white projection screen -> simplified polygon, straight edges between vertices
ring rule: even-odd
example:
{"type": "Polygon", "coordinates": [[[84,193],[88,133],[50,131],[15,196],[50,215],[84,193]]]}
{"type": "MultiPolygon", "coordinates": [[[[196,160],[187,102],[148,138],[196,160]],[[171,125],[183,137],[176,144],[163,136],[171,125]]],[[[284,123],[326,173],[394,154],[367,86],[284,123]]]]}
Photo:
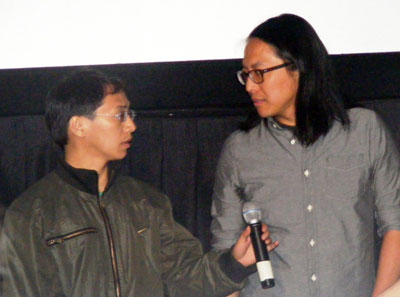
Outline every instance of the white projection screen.
{"type": "Polygon", "coordinates": [[[125,63],[222,59],[241,58],[246,36],[258,24],[270,17],[285,13],[294,13],[306,18],[314,27],[331,54],[386,52],[400,51],[400,0],[382,0],[378,1],[364,0],[231,0],[95,0],[0,0],[0,69],[77,65],[88,65],[125,63]]]}

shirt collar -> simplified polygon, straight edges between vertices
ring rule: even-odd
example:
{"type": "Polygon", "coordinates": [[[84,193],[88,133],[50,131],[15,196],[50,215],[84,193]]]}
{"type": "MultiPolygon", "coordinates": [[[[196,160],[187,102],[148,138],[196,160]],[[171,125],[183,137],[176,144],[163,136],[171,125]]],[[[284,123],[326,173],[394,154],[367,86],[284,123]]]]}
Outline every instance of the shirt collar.
{"type": "Polygon", "coordinates": [[[275,130],[280,131],[290,131],[292,134],[294,131],[294,127],[285,125],[282,124],[277,121],[272,117],[268,117],[266,122],[267,126],[268,126],[275,130]]]}

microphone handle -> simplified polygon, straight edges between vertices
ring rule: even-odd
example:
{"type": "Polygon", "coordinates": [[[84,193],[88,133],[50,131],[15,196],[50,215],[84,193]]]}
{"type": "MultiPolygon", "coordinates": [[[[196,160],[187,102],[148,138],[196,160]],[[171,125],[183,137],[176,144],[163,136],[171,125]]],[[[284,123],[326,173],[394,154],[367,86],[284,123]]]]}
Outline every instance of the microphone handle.
{"type": "Polygon", "coordinates": [[[258,223],[250,224],[251,230],[251,234],[250,234],[255,255],[257,268],[260,279],[261,284],[263,289],[271,288],[275,286],[274,278],[270,261],[269,256],[265,242],[261,238],[262,233],[261,226],[261,222],[256,222],[258,223]]]}

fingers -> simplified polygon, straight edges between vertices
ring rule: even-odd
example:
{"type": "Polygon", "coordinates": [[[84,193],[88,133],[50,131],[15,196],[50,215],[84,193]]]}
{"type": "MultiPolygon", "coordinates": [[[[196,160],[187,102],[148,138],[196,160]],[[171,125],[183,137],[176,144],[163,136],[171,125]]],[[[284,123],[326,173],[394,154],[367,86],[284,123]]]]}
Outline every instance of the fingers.
{"type": "Polygon", "coordinates": [[[268,228],[266,224],[262,223],[262,231],[264,232],[268,231],[268,228]]]}
{"type": "Polygon", "coordinates": [[[273,250],[277,247],[279,246],[279,241],[274,241],[276,242],[272,242],[268,244],[267,243],[267,248],[268,252],[272,251],[273,250]]]}
{"type": "Polygon", "coordinates": [[[247,226],[243,232],[242,231],[242,236],[248,237],[249,236],[250,236],[251,231],[250,226],[247,226]]]}
{"type": "Polygon", "coordinates": [[[250,235],[251,230],[248,226],[242,233],[239,238],[232,250],[232,256],[243,265],[247,267],[247,263],[245,258],[243,261],[243,259],[246,255],[250,249],[251,242],[250,235]]]}
{"type": "Polygon", "coordinates": [[[262,229],[263,233],[261,236],[261,239],[265,241],[266,240],[269,238],[270,234],[270,233],[267,226],[263,223],[262,225],[262,229]]]}
{"type": "Polygon", "coordinates": [[[247,244],[250,244],[251,242],[251,238],[250,236],[251,232],[251,228],[248,226],[247,226],[242,234],[243,237],[244,235],[247,244]]]}
{"type": "MultiPolygon", "coordinates": [[[[275,249],[279,244],[279,242],[277,241],[273,242],[271,238],[270,237],[270,233],[266,224],[263,223],[261,228],[263,233],[262,232],[261,238],[266,244],[269,252],[275,249]]],[[[251,241],[250,236],[251,230],[249,226],[247,226],[241,235],[246,242],[246,243],[251,241]]]]}
{"type": "Polygon", "coordinates": [[[266,240],[263,241],[267,244],[265,245],[268,245],[272,243],[272,239],[268,237],[266,240]]]}
{"type": "Polygon", "coordinates": [[[278,246],[279,246],[279,242],[277,241],[273,242],[271,238],[269,237],[270,235],[270,233],[267,226],[268,225],[262,224],[262,229],[263,233],[261,237],[262,240],[264,240],[267,246],[268,251],[272,251],[273,250],[278,246]]]}
{"type": "MultiPolygon", "coordinates": [[[[248,225],[242,233],[239,238],[232,250],[232,256],[243,265],[247,266],[255,263],[255,258],[253,249],[251,246],[251,239],[250,235],[251,233],[251,229],[248,225]]],[[[263,223],[262,228],[263,235],[262,233],[261,237],[263,241],[265,241],[267,248],[268,252],[272,251],[279,245],[278,241],[273,242],[270,237],[269,238],[270,233],[267,226],[263,223]]]]}
{"type": "Polygon", "coordinates": [[[249,245],[251,240],[250,237],[251,230],[249,226],[247,226],[240,236],[238,240],[238,242],[243,242],[246,246],[249,245]]]}

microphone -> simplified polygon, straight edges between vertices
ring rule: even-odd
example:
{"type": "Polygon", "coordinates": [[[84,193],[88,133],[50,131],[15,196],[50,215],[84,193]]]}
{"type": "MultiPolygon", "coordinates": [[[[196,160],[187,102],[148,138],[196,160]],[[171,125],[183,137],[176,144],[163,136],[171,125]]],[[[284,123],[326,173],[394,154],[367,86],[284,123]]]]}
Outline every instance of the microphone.
{"type": "Polygon", "coordinates": [[[250,234],[256,260],[256,264],[262,288],[265,289],[271,288],[275,286],[275,283],[272,268],[270,261],[269,256],[265,242],[261,238],[262,232],[261,225],[261,210],[256,203],[252,202],[245,202],[243,205],[242,212],[245,222],[250,226],[251,230],[251,234],[250,234]]]}

